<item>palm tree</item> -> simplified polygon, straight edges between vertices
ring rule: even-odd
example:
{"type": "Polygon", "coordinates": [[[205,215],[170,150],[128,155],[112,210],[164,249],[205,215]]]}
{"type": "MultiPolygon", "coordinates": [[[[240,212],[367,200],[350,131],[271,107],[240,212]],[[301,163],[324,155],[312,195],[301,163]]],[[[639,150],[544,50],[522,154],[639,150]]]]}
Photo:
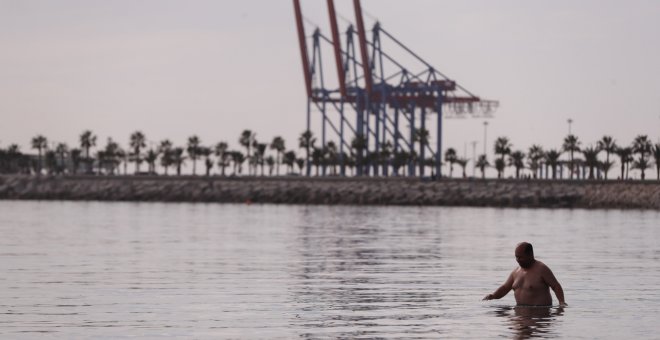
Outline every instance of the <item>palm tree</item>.
{"type": "Polygon", "coordinates": [[[562,152],[554,149],[551,149],[545,153],[545,158],[547,163],[552,169],[552,178],[556,180],[557,166],[562,152]]]}
{"type": "Polygon", "coordinates": [[[600,163],[600,166],[602,170],[605,174],[605,178],[607,178],[607,174],[610,170],[614,164],[614,162],[612,161],[604,161],[600,163]]]}
{"type": "Polygon", "coordinates": [[[627,164],[632,161],[632,156],[633,152],[631,147],[617,147],[615,151],[620,160],[621,168],[621,178],[622,180],[626,178],[625,173],[626,167],[627,169],[627,164]]]}
{"type": "Polygon", "coordinates": [[[641,158],[639,159],[634,161],[632,165],[632,169],[637,169],[641,171],[641,179],[644,180],[644,176],[645,170],[649,168],[651,165],[648,159],[645,159],[641,158]]]}
{"type": "Polygon", "coordinates": [[[476,165],[480,170],[482,174],[482,179],[485,179],[485,168],[490,165],[485,154],[481,154],[483,155],[480,155],[477,161],[476,165]]]}
{"type": "Polygon", "coordinates": [[[214,164],[210,157],[213,152],[212,151],[210,147],[206,147],[202,146],[203,147],[198,147],[198,154],[199,156],[203,156],[205,160],[204,165],[205,163],[205,173],[207,177],[210,176],[210,173],[214,164]]]}
{"type": "Polygon", "coordinates": [[[362,175],[364,168],[364,150],[367,149],[367,140],[365,136],[361,134],[357,134],[351,141],[351,149],[353,150],[356,160],[357,175],[360,176],[362,175]]]}
{"type": "Polygon", "coordinates": [[[171,157],[173,165],[175,165],[177,173],[177,177],[181,175],[181,168],[184,162],[185,162],[184,149],[181,147],[175,147],[171,152],[171,157]]]}
{"type": "Polygon", "coordinates": [[[92,173],[92,164],[91,160],[89,156],[90,152],[90,148],[95,146],[97,138],[90,130],[84,130],[79,139],[81,148],[85,150],[85,161],[87,164],[87,174],[92,173]]]}
{"type": "Polygon", "coordinates": [[[603,136],[597,143],[597,147],[602,151],[606,151],[606,161],[602,164],[610,164],[610,166],[603,166],[604,177],[606,181],[608,177],[608,172],[611,165],[609,157],[611,153],[616,153],[617,147],[615,140],[610,136],[603,136]]]}
{"type": "Polygon", "coordinates": [[[641,179],[644,180],[645,178],[645,171],[648,166],[644,167],[644,165],[649,165],[646,156],[651,154],[653,146],[647,135],[639,135],[634,139],[632,147],[633,153],[639,154],[639,159],[637,163],[635,163],[639,166],[633,168],[639,169],[641,172],[641,179]]]}
{"type": "Polygon", "coordinates": [[[453,164],[457,162],[458,157],[457,156],[456,150],[452,148],[448,148],[445,152],[445,155],[444,160],[450,164],[450,168],[449,177],[453,177],[453,164]]]}
{"type": "Polygon", "coordinates": [[[536,179],[540,168],[540,162],[544,157],[544,153],[542,147],[538,145],[532,145],[529,149],[527,156],[529,161],[528,163],[529,167],[533,174],[533,178],[536,179]]]}
{"type": "Polygon", "coordinates": [[[193,161],[193,175],[196,175],[196,160],[199,158],[200,154],[200,144],[201,142],[198,136],[194,135],[188,138],[188,142],[186,150],[190,159],[193,161]]]}
{"type": "Polygon", "coordinates": [[[574,152],[579,152],[581,143],[577,137],[573,134],[569,134],[569,135],[565,137],[562,148],[565,151],[570,153],[570,179],[573,179],[574,169],[574,152]]]}
{"type": "Polygon", "coordinates": [[[164,174],[167,175],[169,167],[173,165],[172,152],[172,144],[170,140],[166,139],[161,141],[159,146],[158,151],[161,155],[160,163],[164,170],[164,174]]]}
{"type": "MultiPolygon", "coordinates": [[[[454,161],[462,168],[462,177],[464,178],[468,177],[466,175],[466,168],[468,161],[468,159],[463,158],[459,158],[454,161]]],[[[433,161],[432,157],[430,160],[433,161]]]]}
{"type": "Polygon", "coordinates": [[[24,157],[20,151],[20,147],[16,144],[12,144],[5,150],[0,149],[0,173],[4,171],[11,173],[17,173],[22,172],[21,169],[22,168],[21,164],[24,157]]]}
{"type": "Polygon", "coordinates": [[[585,148],[581,151],[585,158],[585,164],[589,169],[589,179],[593,179],[594,177],[594,167],[597,167],[599,164],[598,157],[598,153],[602,150],[598,147],[594,148],[590,146],[585,148]]]}
{"type": "Polygon", "coordinates": [[[68,147],[65,143],[58,143],[55,148],[55,152],[59,157],[59,164],[57,167],[57,173],[61,173],[64,171],[65,167],[65,157],[68,153],[69,152],[68,147]]]}
{"type": "Polygon", "coordinates": [[[505,161],[501,158],[496,158],[495,161],[495,169],[497,170],[498,174],[498,178],[501,178],[506,165],[505,161]]]}
{"type": "Polygon", "coordinates": [[[299,140],[299,148],[305,149],[306,153],[306,158],[307,166],[306,175],[309,176],[311,175],[311,167],[309,162],[310,158],[310,149],[313,148],[316,141],[316,139],[310,130],[306,130],[300,135],[299,140]]]}
{"type": "Polygon", "coordinates": [[[295,159],[295,163],[298,167],[300,175],[302,172],[306,162],[305,159],[301,158],[297,158],[295,159]]]}
{"type": "Polygon", "coordinates": [[[318,176],[319,174],[319,168],[322,164],[322,161],[324,157],[324,153],[322,149],[314,147],[312,153],[312,165],[314,165],[316,169],[316,171],[315,175],[318,176]]]}
{"type": "Polygon", "coordinates": [[[411,157],[409,153],[399,150],[401,151],[398,151],[394,152],[392,160],[392,165],[394,173],[398,176],[399,174],[399,168],[405,166],[405,165],[410,163],[410,159],[411,157]]]}
{"type": "Polygon", "coordinates": [[[225,174],[225,168],[229,165],[228,162],[230,157],[227,151],[228,149],[228,144],[225,142],[220,142],[216,144],[214,151],[215,156],[218,158],[218,164],[221,168],[221,174],[224,178],[225,174]]]}
{"type": "Polygon", "coordinates": [[[288,172],[288,173],[292,173],[293,171],[294,163],[296,163],[296,156],[295,151],[287,151],[289,152],[285,152],[283,158],[282,162],[287,166],[288,172]]]}
{"type": "Polygon", "coordinates": [[[107,173],[107,172],[108,171],[103,168],[106,167],[107,161],[107,157],[104,150],[99,149],[96,153],[97,167],[97,174],[100,175],[104,174],[104,172],[107,173]]]}
{"type": "Polygon", "coordinates": [[[234,166],[233,176],[234,175],[241,174],[242,172],[242,165],[246,159],[244,154],[243,154],[239,151],[233,151],[232,153],[231,151],[231,156],[234,166]]]}
{"type": "Polygon", "coordinates": [[[500,162],[495,161],[495,166],[498,172],[498,178],[501,178],[506,164],[504,159],[505,155],[509,155],[511,152],[512,145],[509,141],[507,137],[498,137],[495,142],[494,150],[496,155],[500,154],[500,162]]]}
{"type": "MultiPolygon", "coordinates": [[[[331,175],[336,175],[336,167],[338,164],[338,151],[335,142],[329,141],[323,149],[324,159],[323,161],[324,167],[329,166],[331,175]]],[[[324,176],[325,174],[325,168],[324,170],[324,176]]]]}
{"type": "Polygon", "coordinates": [[[173,148],[172,150],[171,146],[167,148],[162,148],[160,149],[161,153],[160,164],[163,167],[165,176],[166,175],[168,175],[168,170],[170,166],[174,165],[173,148]]]}
{"type": "Polygon", "coordinates": [[[660,180],[660,143],[658,143],[654,145],[653,150],[653,155],[655,162],[657,175],[657,179],[660,180]]]}
{"type": "Polygon", "coordinates": [[[139,173],[139,168],[142,161],[140,150],[144,147],[146,147],[146,139],[144,134],[140,131],[134,131],[130,136],[130,140],[129,144],[133,151],[131,155],[136,164],[135,174],[139,173]]]}
{"type": "Polygon", "coordinates": [[[385,143],[381,145],[380,156],[381,162],[383,169],[383,175],[385,176],[389,176],[388,171],[391,160],[392,153],[393,147],[392,143],[388,139],[385,143]]]}
{"type": "Polygon", "coordinates": [[[255,164],[254,173],[256,176],[257,170],[256,166],[259,165],[261,169],[261,176],[265,175],[264,174],[264,165],[265,151],[268,145],[264,143],[256,143],[255,148],[255,155],[254,155],[256,160],[255,164]]]}
{"type": "Polygon", "coordinates": [[[157,150],[151,149],[150,148],[145,156],[145,161],[147,162],[148,166],[148,173],[151,174],[156,174],[156,162],[158,158],[159,154],[157,150]]]}
{"type": "MultiPolygon", "coordinates": [[[[428,130],[424,129],[415,129],[413,138],[413,142],[418,142],[420,146],[420,155],[424,154],[422,153],[424,149],[429,143],[430,134],[428,130]]],[[[425,165],[423,159],[420,159],[419,168],[420,166],[420,175],[421,175],[425,174],[423,170],[425,165]]]]}
{"type": "Polygon", "coordinates": [[[72,164],[72,172],[74,175],[77,174],[78,169],[82,160],[82,150],[80,149],[75,148],[70,150],[70,156],[72,164]]]}
{"type": "Polygon", "coordinates": [[[283,138],[279,136],[275,136],[277,137],[274,137],[270,145],[270,149],[275,150],[276,152],[276,157],[275,161],[276,165],[276,175],[280,176],[279,175],[279,166],[281,162],[281,155],[285,150],[285,142],[283,138]]]}
{"type": "Polygon", "coordinates": [[[522,151],[518,150],[519,151],[512,152],[509,157],[509,164],[515,167],[516,171],[516,178],[518,179],[519,178],[520,170],[525,167],[524,166],[524,161],[525,155],[522,151]]]}
{"type": "Polygon", "coordinates": [[[351,177],[355,175],[356,160],[353,154],[351,153],[347,154],[345,152],[343,157],[344,161],[344,166],[349,169],[351,177]]]}
{"type": "MultiPolygon", "coordinates": [[[[100,158],[105,162],[109,169],[111,175],[114,175],[116,169],[120,164],[123,152],[117,143],[112,140],[112,138],[108,138],[106,146],[100,158]]],[[[101,166],[101,164],[98,165],[101,166]]]]}
{"type": "MultiPolygon", "coordinates": [[[[252,130],[246,129],[241,134],[239,138],[239,144],[244,147],[246,148],[246,157],[249,159],[251,156],[251,147],[253,144],[256,138],[256,134],[251,131],[252,130]]],[[[248,175],[250,171],[248,169],[248,175]]]]}
{"type": "Polygon", "coordinates": [[[265,162],[268,167],[268,170],[269,176],[272,176],[275,165],[276,162],[274,157],[272,156],[268,156],[267,158],[266,156],[265,162]]]}
{"type": "Polygon", "coordinates": [[[57,165],[57,156],[54,150],[47,150],[45,154],[45,163],[48,174],[51,174],[56,171],[57,165]]]}
{"type": "Polygon", "coordinates": [[[38,135],[34,137],[33,137],[31,141],[31,145],[33,149],[37,149],[38,151],[38,163],[37,174],[41,174],[43,165],[42,162],[42,151],[46,149],[48,144],[46,137],[42,135],[38,135]]]}

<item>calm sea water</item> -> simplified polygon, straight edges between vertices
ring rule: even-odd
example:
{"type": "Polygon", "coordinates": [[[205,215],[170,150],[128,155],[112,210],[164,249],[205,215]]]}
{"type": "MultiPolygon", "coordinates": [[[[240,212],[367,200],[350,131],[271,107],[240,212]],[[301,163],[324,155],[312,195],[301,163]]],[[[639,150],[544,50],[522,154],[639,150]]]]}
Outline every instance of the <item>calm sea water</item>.
{"type": "Polygon", "coordinates": [[[660,212],[634,211],[404,207],[298,206],[137,203],[0,201],[0,337],[5,338],[287,338],[572,338],[660,338],[660,212]],[[512,293],[500,300],[481,302],[481,298],[499,286],[516,265],[513,255],[515,244],[524,239],[533,243],[537,257],[550,266],[565,289],[567,309],[515,309],[512,293]]]}

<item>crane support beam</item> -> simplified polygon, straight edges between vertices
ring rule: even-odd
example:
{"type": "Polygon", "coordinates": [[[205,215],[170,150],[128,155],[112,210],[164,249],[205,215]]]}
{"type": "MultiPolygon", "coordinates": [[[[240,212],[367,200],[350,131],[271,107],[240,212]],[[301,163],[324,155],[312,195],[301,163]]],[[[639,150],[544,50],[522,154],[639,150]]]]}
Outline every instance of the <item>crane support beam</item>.
{"type": "Polygon", "coordinates": [[[342,98],[346,98],[347,94],[346,90],[345,77],[345,72],[343,66],[341,44],[337,21],[336,13],[334,5],[334,0],[327,0],[328,11],[332,34],[332,42],[333,44],[339,83],[340,91],[342,98]]]}
{"type": "Polygon", "coordinates": [[[358,37],[360,48],[363,69],[365,81],[365,85],[367,96],[370,97],[372,93],[372,77],[370,64],[368,54],[367,44],[366,39],[366,35],[362,13],[360,2],[360,0],[354,0],[354,9],[356,17],[356,21],[358,32],[358,37]]]}
{"type": "Polygon", "coordinates": [[[310,65],[308,57],[307,47],[301,8],[299,0],[293,0],[298,35],[301,55],[303,67],[303,71],[305,80],[305,86],[308,98],[312,98],[312,82],[310,69],[310,65]]]}

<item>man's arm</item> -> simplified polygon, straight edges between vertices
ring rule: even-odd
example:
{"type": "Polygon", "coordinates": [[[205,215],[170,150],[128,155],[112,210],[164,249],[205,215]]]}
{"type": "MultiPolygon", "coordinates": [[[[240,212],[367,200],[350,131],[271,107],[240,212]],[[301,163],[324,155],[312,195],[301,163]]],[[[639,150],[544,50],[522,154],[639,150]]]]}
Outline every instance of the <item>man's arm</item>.
{"type": "Polygon", "coordinates": [[[512,288],[514,279],[513,276],[513,271],[509,276],[505,283],[500,286],[494,293],[486,295],[483,299],[484,300],[500,299],[501,298],[505,296],[512,288]]]}
{"type": "Polygon", "coordinates": [[[556,296],[559,301],[560,306],[567,306],[564,296],[563,289],[561,285],[558,281],[549,267],[545,266],[545,270],[543,270],[543,274],[542,278],[554,292],[556,296]]]}

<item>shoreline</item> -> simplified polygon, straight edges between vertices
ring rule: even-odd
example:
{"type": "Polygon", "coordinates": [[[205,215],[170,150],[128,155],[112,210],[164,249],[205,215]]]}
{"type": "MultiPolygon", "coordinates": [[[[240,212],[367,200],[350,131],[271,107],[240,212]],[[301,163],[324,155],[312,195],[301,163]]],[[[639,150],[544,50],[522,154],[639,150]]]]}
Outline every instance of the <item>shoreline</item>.
{"type": "Polygon", "coordinates": [[[660,210],[660,182],[653,180],[642,181],[566,180],[447,178],[437,181],[417,178],[397,177],[356,178],[330,177],[263,177],[179,176],[48,176],[0,175],[0,199],[37,200],[149,201],[172,202],[261,203],[292,204],[438,206],[507,207],[617,209],[645,209],[660,210]]]}

